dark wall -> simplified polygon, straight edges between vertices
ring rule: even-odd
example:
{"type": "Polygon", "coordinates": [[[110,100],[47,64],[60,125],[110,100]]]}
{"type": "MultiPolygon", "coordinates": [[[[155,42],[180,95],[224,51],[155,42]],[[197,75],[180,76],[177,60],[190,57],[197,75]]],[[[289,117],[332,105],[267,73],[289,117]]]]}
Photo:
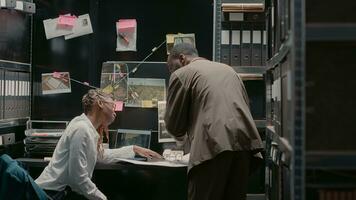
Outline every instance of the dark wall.
{"type": "MultiPolygon", "coordinates": [[[[150,53],[152,48],[163,42],[167,33],[195,33],[197,47],[202,57],[212,58],[213,2],[201,0],[192,2],[187,0],[177,1],[152,0],[148,1],[90,0],[35,0],[37,11],[34,16],[33,53],[33,106],[31,115],[33,119],[60,120],[69,120],[82,112],[80,101],[87,88],[72,82],[72,93],[41,96],[41,73],[50,73],[54,71],[69,71],[72,78],[82,81],[86,81],[96,86],[100,86],[100,75],[102,62],[118,60],[142,60],[150,53]],[[60,14],[67,13],[78,15],[89,13],[94,33],[65,41],[63,37],[46,40],[42,20],[50,18],[56,18],[60,14]],[[116,52],[116,41],[115,22],[122,18],[136,18],[138,26],[137,31],[137,52],[116,52]]],[[[151,61],[166,61],[166,51],[165,45],[147,60],[151,61]]]]}
{"type": "Polygon", "coordinates": [[[34,119],[59,120],[68,120],[74,116],[81,113],[81,106],[80,102],[81,96],[89,89],[72,82],[72,93],[48,95],[41,96],[41,73],[50,73],[54,71],[69,71],[71,77],[78,80],[92,82],[89,79],[91,73],[96,67],[94,59],[95,49],[92,43],[95,38],[93,34],[87,35],[69,40],[66,40],[62,37],[46,40],[42,21],[49,18],[56,18],[60,14],[71,13],[77,15],[86,14],[92,10],[90,1],[86,0],[80,0],[72,1],[68,0],[54,1],[44,1],[35,1],[37,8],[36,14],[34,15],[33,42],[33,66],[32,70],[33,86],[33,93],[32,112],[31,117],[34,119]]]}
{"type": "Polygon", "coordinates": [[[337,2],[330,0],[319,1],[315,0],[309,0],[305,1],[306,13],[306,21],[309,23],[356,23],[356,18],[354,12],[356,8],[356,2],[353,0],[344,0],[337,2]]]}
{"type": "Polygon", "coordinates": [[[25,63],[30,63],[30,32],[31,28],[30,23],[31,23],[30,16],[26,14],[19,12],[15,10],[7,9],[1,9],[0,12],[0,59],[3,60],[13,61],[25,63]]]}
{"type": "Polygon", "coordinates": [[[356,147],[354,142],[356,138],[355,123],[355,104],[356,96],[354,95],[356,80],[354,76],[355,68],[355,59],[352,59],[356,53],[356,42],[309,42],[307,45],[306,60],[307,66],[306,71],[306,148],[309,151],[327,151],[350,152],[354,152],[356,147]]]}
{"type": "Polygon", "coordinates": [[[249,98],[250,110],[254,120],[261,120],[265,119],[266,112],[265,107],[265,84],[264,80],[246,80],[248,81],[244,81],[244,85],[248,94],[249,98]]]}
{"type": "MultiPolygon", "coordinates": [[[[166,34],[171,33],[195,33],[197,47],[201,56],[212,59],[213,13],[213,6],[212,1],[200,0],[196,1],[182,0],[178,1],[152,0],[147,1],[133,0],[127,1],[103,0],[98,2],[97,37],[97,46],[99,50],[97,52],[97,65],[100,66],[102,62],[116,60],[143,60],[151,51],[155,47],[165,41],[166,34]],[[116,39],[115,22],[124,18],[128,19],[135,18],[137,21],[137,52],[116,52],[116,39]]],[[[165,62],[167,58],[165,44],[160,48],[147,61],[158,61],[165,62]]],[[[99,67],[97,72],[100,73],[99,67]]]]}
{"type": "MultiPolygon", "coordinates": [[[[150,53],[152,49],[165,41],[167,33],[195,33],[197,47],[201,56],[212,59],[213,17],[213,2],[203,0],[195,1],[182,0],[178,1],[151,0],[145,1],[132,0],[128,1],[110,0],[56,0],[35,0],[37,11],[34,16],[33,43],[33,66],[32,70],[33,86],[32,119],[55,120],[70,120],[75,116],[82,113],[81,98],[89,88],[78,84],[72,81],[71,85],[72,93],[42,95],[41,88],[41,74],[57,71],[70,72],[71,78],[81,81],[85,81],[95,86],[100,87],[101,66],[104,61],[141,61],[150,53]],[[42,21],[49,18],[56,18],[60,14],[68,14],[80,15],[89,13],[94,33],[69,40],[66,40],[62,37],[46,40],[42,21]],[[134,17],[137,21],[137,52],[116,52],[116,20],[134,17]]],[[[160,153],[161,147],[157,141],[157,108],[125,108],[123,112],[119,112],[116,120],[109,128],[119,128],[151,130],[152,134],[151,147],[160,153]]],[[[165,44],[146,61],[160,61],[160,64],[147,63],[142,65],[136,73],[129,77],[152,78],[165,78],[168,85],[169,74],[165,62],[167,58],[165,44]]],[[[137,63],[129,65],[131,69],[135,67],[137,63]]]]}

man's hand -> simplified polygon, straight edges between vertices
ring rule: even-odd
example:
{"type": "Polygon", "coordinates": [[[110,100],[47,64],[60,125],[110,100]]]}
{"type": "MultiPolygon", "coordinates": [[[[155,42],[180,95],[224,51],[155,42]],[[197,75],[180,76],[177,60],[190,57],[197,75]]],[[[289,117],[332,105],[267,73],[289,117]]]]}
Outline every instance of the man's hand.
{"type": "Polygon", "coordinates": [[[184,135],[176,137],[175,135],[174,138],[176,141],[177,142],[181,142],[185,143],[186,141],[187,139],[188,141],[188,136],[189,135],[185,134],[184,135]]]}
{"type": "Polygon", "coordinates": [[[139,146],[134,145],[133,147],[133,151],[137,154],[141,156],[145,157],[149,159],[158,158],[156,159],[161,159],[162,157],[161,155],[149,149],[144,148],[139,146]]]}

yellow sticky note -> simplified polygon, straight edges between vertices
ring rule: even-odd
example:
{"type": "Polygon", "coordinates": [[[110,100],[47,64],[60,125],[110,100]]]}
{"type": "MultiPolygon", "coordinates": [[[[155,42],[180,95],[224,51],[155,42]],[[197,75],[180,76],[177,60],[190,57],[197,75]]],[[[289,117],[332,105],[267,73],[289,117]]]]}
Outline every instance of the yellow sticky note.
{"type": "Polygon", "coordinates": [[[151,100],[142,100],[141,105],[141,107],[146,108],[152,108],[153,106],[153,104],[151,100]]]}
{"type": "Polygon", "coordinates": [[[111,94],[113,91],[113,87],[111,85],[107,85],[109,86],[106,86],[103,90],[104,93],[111,94]]]}
{"type": "Polygon", "coordinates": [[[166,34],[166,43],[174,43],[174,35],[176,34],[166,34]]]}

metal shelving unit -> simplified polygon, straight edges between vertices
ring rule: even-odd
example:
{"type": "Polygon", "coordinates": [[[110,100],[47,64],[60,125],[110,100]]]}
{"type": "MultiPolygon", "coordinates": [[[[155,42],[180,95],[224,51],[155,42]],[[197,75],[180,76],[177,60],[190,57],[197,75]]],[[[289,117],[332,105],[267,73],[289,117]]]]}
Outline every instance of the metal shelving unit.
{"type": "Polygon", "coordinates": [[[356,153],[351,153],[333,152],[335,153],[329,152],[306,152],[306,170],[310,169],[311,170],[315,169],[320,170],[356,170],[356,153]]]}
{"type": "Polygon", "coordinates": [[[29,72],[30,72],[31,64],[27,63],[23,63],[10,61],[4,60],[0,60],[0,68],[3,69],[14,71],[29,72]]]}
{"type": "Polygon", "coordinates": [[[237,73],[241,73],[256,74],[264,74],[266,70],[267,69],[263,66],[232,66],[232,67],[237,73]]]}
{"type": "Polygon", "coordinates": [[[292,57],[292,94],[293,108],[294,106],[292,117],[293,121],[292,128],[293,132],[292,137],[293,152],[292,167],[292,190],[291,188],[292,198],[294,195],[294,200],[301,200],[305,199],[305,110],[305,86],[304,88],[305,80],[305,10],[305,4],[304,0],[294,0],[291,6],[292,19],[291,30],[293,40],[292,57]]]}
{"type": "MultiPolygon", "coordinates": [[[[5,16],[3,20],[6,24],[8,18],[9,22],[13,22],[15,16],[15,21],[20,24],[16,25],[11,25],[22,27],[21,32],[16,32],[16,36],[15,38],[22,42],[28,37],[28,47],[26,44],[26,48],[12,48],[8,50],[10,54],[12,50],[17,56],[20,52],[14,52],[16,51],[25,51],[28,55],[28,59],[18,58],[21,56],[7,57],[3,57],[0,60],[0,66],[2,83],[0,84],[2,88],[0,89],[1,93],[0,96],[1,100],[0,127],[0,135],[11,133],[15,133],[15,144],[5,144],[1,146],[1,152],[7,153],[16,157],[22,155],[23,148],[22,145],[22,140],[24,137],[24,131],[26,123],[30,116],[30,112],[31,104],[30,100],[31,92],[31,80],[32,54],[31,56],[32,48],[32,22],[33,18],[32,14],[24,12],[22,13],[14,9],[8,8],[2,8],[0,11],[13,13],[5,16]],[[10,112],[5,113],[6,103],[8,102],[17,102],[13,105],[9,105],[10,112]],[[28,94],[27,93],[26,88],[28,84],[29,89],[28,94]],[[19,39],[18,35],[21,36],[23,40],[19,39]],[[24,60],[23,62],[19,62],[19,60],[24,60]],[[27,80],[29,83],[24,84],[27,80]],[[29,80],[25,79],[29,77],[29,80]]],[[[14,34],[14,31],[10,32],[6,32],[9,30],[3,30],[8,34],[14,34]]],[[[33,0],[25,0],[28,2],[33,3],[33,0]]],[[[12,45],[18,46],[18,43],[12,45]]]]}
{"type": "Polygon", "coordinates": [[[269,45],[275,45],[271,50],[272,54],[267,62],[266,77],[266,101],[267,131],[266,135],[267,139],[266,150],[269,154],[267,161],[266,172],[270,171],[266,177],[266,191],[269,191],[267,199],[288,199],[301,200],[305,199],[305,171],[304,141],[305,124],[304,109],[305,105],[304,78],[305,42],[304,33],[304,0],[276,1],[272,1],[268,8],[270,18],[268,23],[269,45]],[[290,24],[289,31],[285,31],[287,24],[290,24]],[[290,8],[289,12],[280,9],[290,8]],[[285,32],[286,35],[281,35],[281,30],[285,32]],[[287,8],[283,5],[291,5],[287,8]],[[286,12],[290,14],[287,18],[286,12]],[[278,47],[275,51],[272,49],[278,47]]]}
{"type": "Polygon", "coordinates": [[[267,67],[266,71],[273,69],[277,64],[278,64],[286,57],[290,50],[292,43],[292,41],[290,37],[285,43],[281,44],[281,46],[279,50],[272,58],[267,61],[267,67]]]}
{"type": "MultiPolygon", "coordinates": [[[[224,22],[224,14],[221,7],[222,5],[222,0],[215,0],[214,7],[214,18],[213,23],[214,21],[213,28],[213,61],[220,62],[221,62],[221,43],[222,37],[221,39],[222,22],[224,22]]],[[[249,73],[260,74],[264,74],[266,70],[266,66],[232,66],[235,70],[236,72],[241,73],[249,73]]],[[[248,2],[250,3],[255,1],[253,0],[231,0],[232,3],[244,2],[248,2]]],[[[224,1],[224,3],[228,2],[230,1],[224,1]]],[[[250,21],[248,22],[252,23],[254,22],[250,21]]]]}
{"type": "Polygon", "coordinates": [[[215,0],[214,7],[214,11],[213,18],[214,16],[213,25],[213,61],[219,62],[221,59],[221,34],[222,26],[221,22],[223,17],[221,8],[222,2],[221,0],[215,0]]]}
{"type": "MultiPolygon", "coordinates": [[[[224,20],[224,14],[221,7],[223,2],[225,3],[231,1],[221,0],[215,0],[214,3],[213,38],[213,60],[217,62],[221,62],[222,57],[221,52],[221,40],[222,22],[227,23],[224,20]]],[[[265,66],[231,66],[240,76],[244,81],[264,81],[265,72],[267,67],[265,66]]],[[[261,137],[264,137],[265,133],[266,121],[265,119],[255,119],[255,123],[261,134],[261,137]]],[[[247,194],[247,200],[261,200],[266,199],[265,193],[261,194],[247,194]]],[[[234,3],[249,2],[253,2],[253,0],[244,1],[242,0],[230,0],[234,3]]],[[[264,93],[263,95],[262,100],[264,97],[264,93]]],[[[260,186],[263,187],[263,185],[260,186]]]]}
{"type": "Polygon", "coordinates": [[[266,120],[254,120],[257,128],[265,128],[266,126],[266,120]]]}
{"type": "Polygon", "coordinates": [[[26,125],[27,120],[29,120],[29,117],[25,117],[25,118],[7,119],[0,120],[0,129],[13,127],[16,126],[22,126],[26,125]]]}
{"type": "Polygon", "coordinates": [[[306,99],[308,111],[306,114],[306,137],[305,168],[306,172],[305,185],[305,190],[308,190],[307,199],[321,199],[320,191],[324,191],[328,193],[333,193],[335,197],[347,191],[355,191],[356,187],[356,179],[353,177],[356,172],[356,148],[353,147],[354,136],[354,122],[353,118],[355,110],[351,102],[355,102],[355,97],[351,94],[355,84],[354,80],[355,69],[354,67],[355,63],[353,56],[356,45],[356,21],[355,15],[352,9],[356,5],[354,1],[348,1],[341,4],[330,1],[325,1],[322,9],[316,8],[310,0],[306,5],[305,12],[307,16],[305,25],[306,57],[306,69],[307,73],[306,80],[308,84],[306,88],[306,99]],[[324,99],[330,99],[324,94],[329,94],[338,98],[328,100],[327,104],[319,104],[324,99]],[[333,112],[329,112],[325,105],[331,105],[336,108],[333,112]],[[332,8],[334,14],[330,15],[326,15],[327,9],[324,8],[332,8]],[[319,140],[325,140],[328,142],[321,142],[318,147],[319,140]],[[315,92],[320,93],[314,96],[315,92]],[[329,135],[335,135],[331,138],[329,135]],[[340,76],[337,74],[345,74],[340,76]],[[326,77],[333,77],[332,79],[326,77]]]}

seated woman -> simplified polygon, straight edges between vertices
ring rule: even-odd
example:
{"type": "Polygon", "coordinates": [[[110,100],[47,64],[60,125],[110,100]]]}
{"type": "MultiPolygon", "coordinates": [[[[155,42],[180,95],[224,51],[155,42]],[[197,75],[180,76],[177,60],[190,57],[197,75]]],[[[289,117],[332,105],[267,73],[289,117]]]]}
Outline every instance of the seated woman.
{"type": "Polygon", "coordinates": [[[105,195],[101,192],[91,180],[94,168],[97,161],[107,163],[115,162],[119,158],[132,158],[137,154],[149,158],[160,158],[161,156],[155,152],[148,149],[137,146],[128,146],[117,149],[104,149],[102,146],[102,140],[104,132],[107,132],[108,125],[112,123],[116,116],[114,109],[115,104],[111,96],[98,89],[95,90],[91,89],[83,96],[82,101],[84,113],[74,118],[68,125],[64,133],[60,139],[53,154],[51,161],[41,174],[35,181],[43,189],[54,199],[63,199],[64,190],[69,187],[73,191],[89,199],[107,199],[105,195]]]}

